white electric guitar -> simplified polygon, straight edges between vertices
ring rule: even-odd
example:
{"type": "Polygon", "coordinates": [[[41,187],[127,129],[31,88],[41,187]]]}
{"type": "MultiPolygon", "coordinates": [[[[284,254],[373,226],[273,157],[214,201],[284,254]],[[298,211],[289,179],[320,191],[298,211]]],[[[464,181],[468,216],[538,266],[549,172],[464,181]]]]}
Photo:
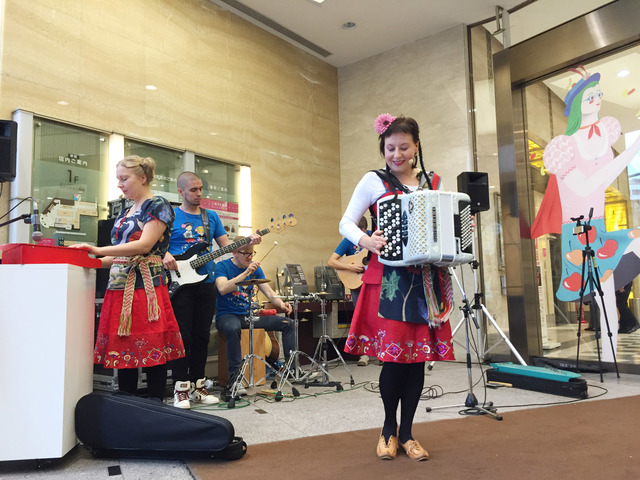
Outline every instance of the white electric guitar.
{"type": "MultiPolygon", "coordinates": [[[[201,242],[194,246],[188,249],[185,253],[175,256],[177,266],[177,270],[167,270],[169,281],[168,289],[170,296],[174,295],[181,287],[185,285],[199,283],[203,281],[207,278],[206,274],[198,274],[196,270],[214,259],[231,252],[251,242],[250,238],[246,237],[219,249],[200,255],[200,253],[206,250],[209,245],[205,242],[201,242]]],[[[257,232],[261,237],[271,232],[279,233],[287,227],[296,226],[297,222],[292,213],[279,219],[272,219],[269,228],[264,229],[257,232]]]]}

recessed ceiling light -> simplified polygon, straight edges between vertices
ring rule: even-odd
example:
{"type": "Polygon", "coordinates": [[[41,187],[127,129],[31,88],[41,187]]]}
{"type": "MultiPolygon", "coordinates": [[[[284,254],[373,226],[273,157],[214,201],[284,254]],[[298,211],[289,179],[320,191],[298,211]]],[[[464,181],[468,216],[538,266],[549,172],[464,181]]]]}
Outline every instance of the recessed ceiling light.
{"type": "Polygon", "coordinates": [[[70,104],[67,101],[61,100],[57,102],[59,105],[66,106],[70,104]]]}
{"type": "Polygon", "coordinates": [[[357,24],[355,22],[349,21],[342,24],[342,26],[343,29],[352,29],[356,28],[357,24]]]}
{"type": "Polygon", "coordinates": [[[618,72],[617,76],[621,78],[628,76],[631,73],[627,70],[622,70],[618,72]]]}
{"type": "Polygon", "coordinates": [[[316,4],[321,4],[326,0],[309,0],[312,2],[316,4]]]}
{"type": "Polygon", "coordinates": [[[156,91],[157,89],[158,88],[154,85],[153,85],[149,84],[151,85],[147,85],[146,84],[145,89],[152,91],[156,91]]]}

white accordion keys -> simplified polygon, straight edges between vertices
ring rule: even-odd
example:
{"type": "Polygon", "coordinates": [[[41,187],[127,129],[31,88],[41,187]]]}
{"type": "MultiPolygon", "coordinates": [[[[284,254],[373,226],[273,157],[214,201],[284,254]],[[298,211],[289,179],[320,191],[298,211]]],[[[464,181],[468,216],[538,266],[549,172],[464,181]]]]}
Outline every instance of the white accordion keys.
{"type": "Polygon", "coordinates": [[[377,212],[378,228],[383,231],[383,236],[387,241],[387,245],[381,249],[379,259],[381,263],[392,266],[417,266],[427,264],[439,266],[452,266],[473,261],[470,201],[468,194],[454,192],[444,192],[428,190],[420,190],[411,193],[384,197],[377,201],[377,212]]]}

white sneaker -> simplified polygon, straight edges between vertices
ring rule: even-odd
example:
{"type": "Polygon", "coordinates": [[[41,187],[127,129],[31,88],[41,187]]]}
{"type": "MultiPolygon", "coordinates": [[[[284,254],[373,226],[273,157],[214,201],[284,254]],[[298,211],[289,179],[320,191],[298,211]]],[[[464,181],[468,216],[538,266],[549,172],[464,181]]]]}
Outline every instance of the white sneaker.
{"type": "Polygon", "coordinates": [[[245,387],[244,386],[240,386],[237,392],[238,395],[241,396],[246,396],[248,393],[245,387]]]}
{"type": "Polygon", "coordinates": [[[191,382],[187,381],[180,381],[175,383],[174,392],[174,407],[185,409],[190,409],[189,393],[191,382]]]}
{"type": "Polygon", "coordinates": [[[219,403],[219,399],[214,395],[208,392],[205,386],[206,378],[201,378],[203,379],[198,379],[195,383],[191,383],[190,397],[192,401],[201,403],[207,405],[213,405],[219,403]]]}
{"type": "Polygon", "coordinates": [[[362,355],[359,359],[357,363],[357,366],[367,366],[369,363],[369,357],[366,355],[362,355]]]}

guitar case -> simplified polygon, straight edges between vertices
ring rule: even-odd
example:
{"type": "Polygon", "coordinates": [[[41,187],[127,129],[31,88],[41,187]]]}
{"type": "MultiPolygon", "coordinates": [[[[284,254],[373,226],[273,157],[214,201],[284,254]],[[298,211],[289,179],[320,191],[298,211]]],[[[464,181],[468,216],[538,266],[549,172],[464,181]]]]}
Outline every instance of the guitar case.
{"type": "Polygon", "coordinates": [[[233,460],[242,458],[248,447],[241,437],[236,437],[233,426],[226,418],[166,405],[158,400],[141,398],[124,392],[112,392],[96,391],[81,398],[76,405],[75,414],[75,427],[77,437],[87,450],[97,457],[124,458],[165,458],[182,459],[189,458],[233,460]]]}

